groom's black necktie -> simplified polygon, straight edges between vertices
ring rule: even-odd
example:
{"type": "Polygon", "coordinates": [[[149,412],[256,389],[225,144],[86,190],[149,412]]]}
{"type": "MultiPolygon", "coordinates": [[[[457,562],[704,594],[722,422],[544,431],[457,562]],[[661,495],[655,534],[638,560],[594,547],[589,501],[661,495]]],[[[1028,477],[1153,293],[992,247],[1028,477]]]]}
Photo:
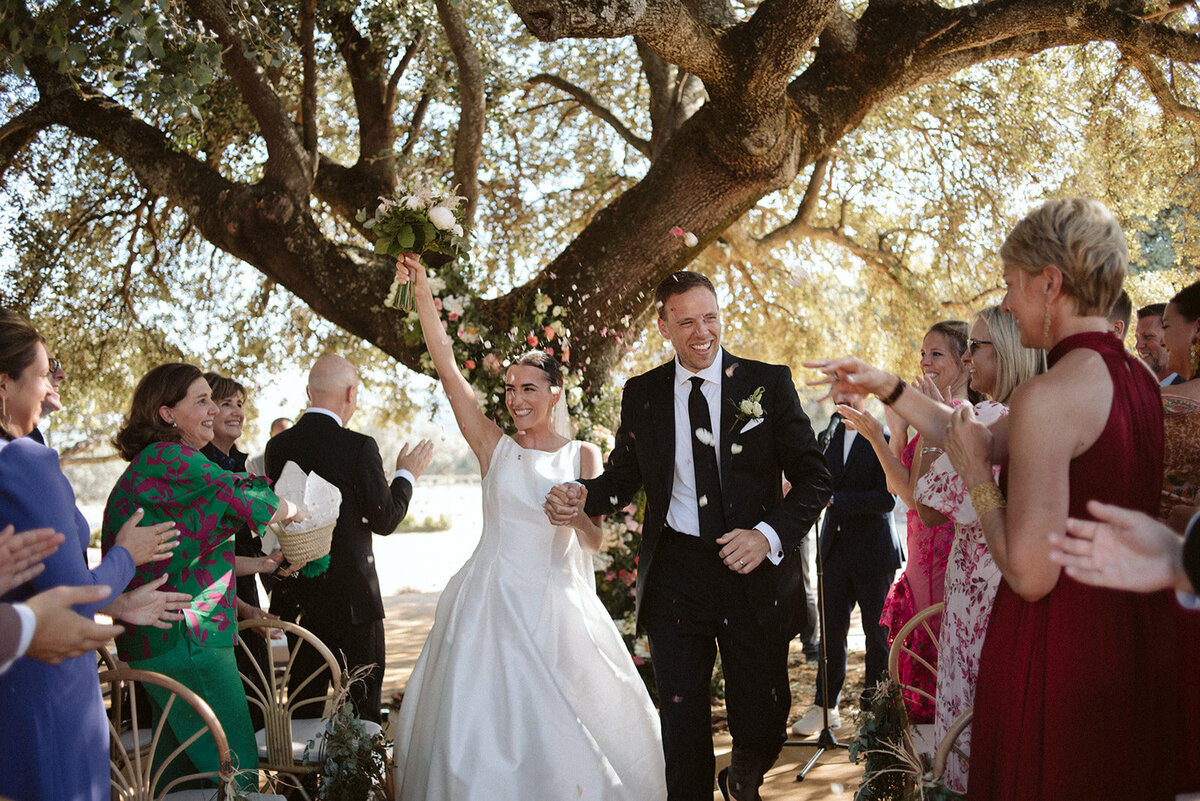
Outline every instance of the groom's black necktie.
{"type": "Polygon", "coordinates": [[[697,498],[701,539],[713,542],[726,533],[719,473],[709,406],[701,390],[704,379],[698,376],[688,379],[692,384],[688,405],[697,498]],[[698,430],[706,433],[698,436],[698,430]]]}

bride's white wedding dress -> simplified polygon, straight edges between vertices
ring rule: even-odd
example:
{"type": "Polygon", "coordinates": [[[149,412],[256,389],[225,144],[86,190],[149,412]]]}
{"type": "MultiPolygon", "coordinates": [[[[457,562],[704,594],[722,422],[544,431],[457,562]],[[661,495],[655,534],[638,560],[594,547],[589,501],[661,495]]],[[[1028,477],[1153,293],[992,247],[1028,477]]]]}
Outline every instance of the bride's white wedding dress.
{"type": "Polygon", "coordinates": [[[395,744],[397,800],[410,801],[621,799],[648,801],[666,798],[664,765],[658,717],[618,631],[596,594],[591,559],[581,548],[572,528],[550,526],[541,505],[552,486],[579,477],[580,442],[572,442],[555,452],[527,450],[505,435],[499,440],[483,483],[483,533],[474,553],[450,581],[439,599],[434,625],[408,683],[399,713],[395,744]]]}

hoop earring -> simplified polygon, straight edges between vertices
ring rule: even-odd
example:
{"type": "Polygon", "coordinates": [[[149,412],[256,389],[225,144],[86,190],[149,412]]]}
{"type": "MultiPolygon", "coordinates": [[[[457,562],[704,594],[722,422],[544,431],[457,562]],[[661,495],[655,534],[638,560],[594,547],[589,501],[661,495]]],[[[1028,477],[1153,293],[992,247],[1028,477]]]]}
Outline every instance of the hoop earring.
{"type": "Polygon", "coordinates": [[[1193,342],[1190,347],[1191,367],[1191,378],[1194,379],[1200,376],[1200,342],[1193,342]]]}

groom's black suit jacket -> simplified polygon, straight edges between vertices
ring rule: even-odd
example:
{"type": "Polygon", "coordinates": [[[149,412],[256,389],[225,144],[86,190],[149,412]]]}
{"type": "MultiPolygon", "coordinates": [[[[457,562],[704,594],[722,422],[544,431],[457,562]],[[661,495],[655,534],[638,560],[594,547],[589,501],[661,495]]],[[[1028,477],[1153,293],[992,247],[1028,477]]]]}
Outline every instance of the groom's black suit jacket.
{"type": "MultiPolygon", "coordinates": [[[[787,367],[738,358],[722,350],[720,468],[726,527],[752,529],[763,521],[773,527],[780,539],[785,557],[778,567],[767,560],[748,575],[738,576],[755,610],[756,616],[770,634],[791,637],[801,629],[807,616],[806,606],[795,601],[804,590],[798,548],[830,496],[830,475],[808,419],[804,413],[787,367]],[[761,386],[764,418],[755,426],[737,419],[736,404],[750,395],[761,386]],[[792,485],[785,499],[782,490],[784,476],[792,485]]],[[[664,527],[673,483],[675,452],[674,382],[676,367],[674,360],[629,380],[623,390],[621,420],[614,447],[602,476],[582,482],[588,490],[586,513],[592,515],[605,514],[627,505],[640,487],[645,487],[647,500],[638,565],[636,597],[639,620],[647,588],[654,580],[654,556],[664,527]]]]}
{"type": "Polygon", "coordinates": [[[391,534],[406,514],[413,487],[406,478],[397,478],[388,484],[377,443],[371,437],[339,426],[336,420],[322,413],[305,413],[293,427],[268,440],[264,459],[267,475],[277,481],[286,462],[293,461],[306,472],[314,472],[340,489],[342,498],[337,524],[333,532],[330,565],[325,574],[312,578],[297,576],[279,582],[272,594],[272,612],[286,616],[303,611],[306,620],[332,626],[341,623],[361,624],[384,619],[384,613],[372,547],[372,533],[391,534]]]}

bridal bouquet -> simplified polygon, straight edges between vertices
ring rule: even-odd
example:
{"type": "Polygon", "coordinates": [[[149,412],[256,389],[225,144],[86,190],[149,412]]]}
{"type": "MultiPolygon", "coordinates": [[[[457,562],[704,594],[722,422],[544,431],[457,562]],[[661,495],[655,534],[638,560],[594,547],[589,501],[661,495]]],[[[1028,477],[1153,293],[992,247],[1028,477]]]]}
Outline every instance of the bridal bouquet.
{"type": "MultiPolygon", "coordinates": [[[[409,252],[419,253],[428,267],[438,267],[448,262],[468,258],[468,244],[462,224],[462,203],[466,198],[452,194],[439,195],[425,186],[408,195],[397,191],[391,198],[381,197],[373,216],[368,219],[366,210],[360,210],[357,219],[376,234],[375,252],[398,258],[409,252]]],[[[411,311],[413,307],[412,284],[393,282],[384,304],[390,308],[411,311]]]]}

